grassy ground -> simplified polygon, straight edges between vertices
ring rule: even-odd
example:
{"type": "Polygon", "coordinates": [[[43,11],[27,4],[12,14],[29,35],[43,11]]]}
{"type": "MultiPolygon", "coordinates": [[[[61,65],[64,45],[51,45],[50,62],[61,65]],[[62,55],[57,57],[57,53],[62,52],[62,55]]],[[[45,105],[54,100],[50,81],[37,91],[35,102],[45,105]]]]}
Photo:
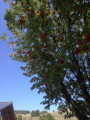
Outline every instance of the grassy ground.
{"type": "MultiPolygon", "coordinates": [[[[57,111],[53,112],[49,112],[53,117],[54,115],[55,120],[77,120],[75,117],[70,119],[64,119],[64,114],[61,115],[57,113],[59,112],[57,111]]],[[[21,113],[23,120],[39,120],[39,117],[31,117],[31,115],[29,114],[24,114],[26,115],[22,114],[21,113]]],[[[18,113],[17,117],[19,115],[18,113]]]]}
{"type": "Polygon", "coordinates": [[[58,114],[58,111],[54,111],[56,112],[50,112],[51,115],[54,116],[55,120],[77,120],[75,117],[70,119],[64,119],[64,114],[60,115],[62,114],[58,114]]]}

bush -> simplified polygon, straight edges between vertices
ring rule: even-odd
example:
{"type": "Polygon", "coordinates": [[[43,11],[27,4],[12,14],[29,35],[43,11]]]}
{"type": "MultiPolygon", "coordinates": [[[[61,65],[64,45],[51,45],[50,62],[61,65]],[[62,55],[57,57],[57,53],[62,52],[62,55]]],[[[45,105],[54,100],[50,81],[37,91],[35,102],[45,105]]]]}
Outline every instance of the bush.
{"type": "Polygon", "coordinates": [[[46,114],[48,112],[44,110],[45,111],[41,111],[40,114],[46,114]]]}
{"type": "Polygon", "coordinates": [[[34,111],[34,109],[31,113],[31,114],[32,117],[36,117],[40,116],[40,111],[38,110],[34,111]]]}
{"type": "Polygon", "coordinates": [[[49,113],[45,114],[47,115],[41,115],[39,118],[39,120],[55,120],[55,118],[49,113]]]}
{"type": "Polygon", "coordinates": [[[38,110],[36,110],[36,116],[40,116],[40,111],[38,110]]]}

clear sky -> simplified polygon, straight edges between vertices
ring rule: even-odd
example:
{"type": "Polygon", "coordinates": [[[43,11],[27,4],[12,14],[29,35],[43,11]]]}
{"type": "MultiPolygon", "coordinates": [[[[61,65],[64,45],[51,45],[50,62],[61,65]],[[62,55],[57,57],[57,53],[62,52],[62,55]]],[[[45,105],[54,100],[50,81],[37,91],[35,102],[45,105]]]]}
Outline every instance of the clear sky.
{"type": "MultiPolygon", "coordinates": [[[[40,111],[44,110],[44,105],[41,105],[40,103],[41,101],[42,103],[44,94],[38,94],[36,89],[32,91],[30,90],[31,84],[29,81],[31,78],[29,78],[23,75],[23,71],[19,68],[24,64],[20,63],[16,62],[18,61],[13,61],[9,56],[10,53],[13,53],[12,48],[11,49],[9,45],[7,45],[8,38],[4,43],[1,39],[0,42],[0,102],[7,102],[12,101],[14,106],[14,109],[17,110],[31,110],[29,111],[36,110],[40,110],[40,111]]],[[[5,32],[9,35],[7,36],[12,36],[11,32],[6,28],[5,20],[3,20],[6,9],[10,8],[8,3],[4,3],[3,0],[0,0],[0,37],[4,31],[5,32]]],[[[57,110],[57,106],[51,106],[51,107],[50,111],[57,110]]]]}

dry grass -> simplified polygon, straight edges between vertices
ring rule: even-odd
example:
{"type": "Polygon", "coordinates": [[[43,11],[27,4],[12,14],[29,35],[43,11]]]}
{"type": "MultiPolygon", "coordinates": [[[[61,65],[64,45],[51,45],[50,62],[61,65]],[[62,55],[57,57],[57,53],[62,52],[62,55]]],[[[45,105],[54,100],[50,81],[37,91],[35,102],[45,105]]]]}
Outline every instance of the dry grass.
{"type": "Polygon", "coordinates": [[[18,114],[15,116],[21,115],[22,116],[22,120],[39,120],[39,117],[31,117],[31,114],[18,114]]]}
{"type": "Polygon", "coordinates": [[[70,119],[64,119],[64,114],[60,115],[62,114],[58,114],[58,111],[54,111],[56,112],[50,112],[51,115],[54,116],[55,120],[77,120],[75,117],[70,119]]]}
{"type": "MultiPolygon", "coordinates": [[[[59,112],[57,111],[53,112],[49,112],[53,117],[54,115],[55,120],[77,120],[75,117],[70,119],[64,119],[64,114],[61,115],[57,113],[59,112]]],[[[24,114],[26,115],[22,114],[17,114],[18,117],[18,115],[22,115],[22,117],[23,119],[21,120],[39,120],[39,117],[31,117],[31,114],[24,114]]]]}

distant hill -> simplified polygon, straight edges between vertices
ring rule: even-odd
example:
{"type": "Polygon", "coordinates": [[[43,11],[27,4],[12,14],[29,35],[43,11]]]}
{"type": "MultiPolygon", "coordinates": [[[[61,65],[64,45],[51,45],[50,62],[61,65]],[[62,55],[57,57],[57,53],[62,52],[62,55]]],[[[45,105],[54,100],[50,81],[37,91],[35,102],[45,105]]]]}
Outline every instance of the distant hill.
{"type": "Polygon", "coordinates": [[[28,110],[15,110],[15,113],[18,114],[30,114],[30,111],[28,110]]]}

